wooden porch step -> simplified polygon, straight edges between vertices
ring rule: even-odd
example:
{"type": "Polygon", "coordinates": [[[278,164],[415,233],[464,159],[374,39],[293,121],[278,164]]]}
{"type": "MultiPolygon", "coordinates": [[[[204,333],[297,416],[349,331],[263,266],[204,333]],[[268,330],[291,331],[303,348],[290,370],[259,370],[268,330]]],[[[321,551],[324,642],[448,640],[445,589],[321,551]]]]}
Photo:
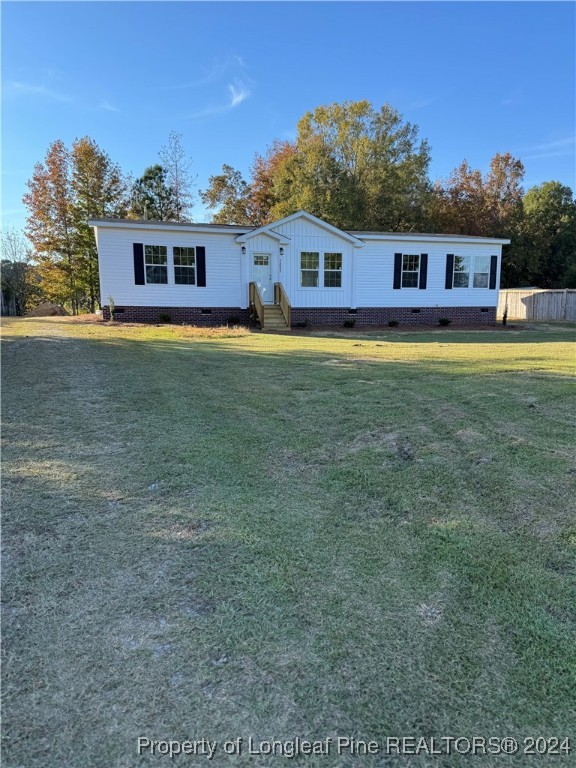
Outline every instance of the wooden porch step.
{"type": "Polygon", "coordinates": [[[287,330],[288,327],[281,309],[279,305],[266,304],[263,308],[264,312],[264,317],[263,330],[287,330]]]}

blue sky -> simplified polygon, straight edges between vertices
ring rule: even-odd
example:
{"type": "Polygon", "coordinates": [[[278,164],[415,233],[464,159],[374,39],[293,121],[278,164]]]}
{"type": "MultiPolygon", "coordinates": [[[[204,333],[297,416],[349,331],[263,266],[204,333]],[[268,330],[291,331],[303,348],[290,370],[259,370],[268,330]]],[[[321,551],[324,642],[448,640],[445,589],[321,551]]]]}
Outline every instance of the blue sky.
{"type": "MultiPolygon", "coordinates": [[[[171,130],[180,132],[193,162],[199,188],[206,188],[208,178],[227,162],[247,174],[255,152],[264,151],[274,138],[294,138],[299,117],[314,107],[336,101],[368,99],[377,107],[388,101],[414,123],[432,146],[431,178],[444,177],[464,159],[485,172],[494,153],[509,151],[524,161],[526,187],[551,179],[575,187],[575,6],[571,3],[433,3],[325,2],[315,3],[77,2],[2,3],[2,223],[23,226],[27,212],[20,201],[35,162],[43,160],[49,143],[60,137],[68,146],[76,138],[89,134],[124,170],[139,175],[155,161],[171,130]]],[[[193,213],[197,221],[208,221],[210,215],[198,201],[193,213]]]]}

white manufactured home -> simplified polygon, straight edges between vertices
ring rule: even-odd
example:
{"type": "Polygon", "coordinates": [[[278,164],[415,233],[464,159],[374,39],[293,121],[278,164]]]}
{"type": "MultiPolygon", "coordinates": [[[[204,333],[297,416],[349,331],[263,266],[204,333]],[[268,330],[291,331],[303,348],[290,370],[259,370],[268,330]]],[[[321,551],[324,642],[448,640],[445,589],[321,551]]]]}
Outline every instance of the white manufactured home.
{"type": "Polygon", "coordinates": [[[436,324],[440,318],[463,323],[488,323],[496,321],[502,247],[510,240],[467,236],[427,234],[343,231],[304,211],[260,227],[108,219],[92,220],[98,246],[101,298],[106,319],[113,299],[116,320],[143,322],[163,321],[220,324],[232,321],[257,320],[264,329],[281,328],[304,324],[341,324],[353,318],[357,324],[415,323],[436,324]]]}

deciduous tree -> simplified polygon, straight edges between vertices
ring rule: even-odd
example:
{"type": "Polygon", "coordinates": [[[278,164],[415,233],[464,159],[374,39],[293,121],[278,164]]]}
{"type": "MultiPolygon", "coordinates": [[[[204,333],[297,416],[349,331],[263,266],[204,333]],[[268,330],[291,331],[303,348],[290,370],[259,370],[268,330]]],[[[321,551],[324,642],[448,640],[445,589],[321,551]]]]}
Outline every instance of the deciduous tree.
{"type": "Polygon", "coordinates": [[[417,227],[422,218],[429,187],[427,176],[429,149],[427,142],[419,140],[416,126],[403,122],[401,115],[388,104],[376,111],[367,100],[322,106],[307,114],[299,121],[296,142],[275,141],[264,156],[257,155],[251,170],[251,180],[246,182],[238,171],[226,164],[221,175],[211,177],[209,189],[201,196],[208,207],[220,206],[213,220],[223,223],[245,223],[262,224],[304,209],[344,229],[410,230],[417,227]]]}
{"type": "Polygon", "coordinates": [[[13,313],[20,315],[29,310],[40,297],[40,290],[35,275],[35,270],[32,264],[32,249],[30,243],[21,232],[12,227],[5,227],[0,234],[1,288],[4,302],[13,308],[13,313]]]}
{"type": "Polygon", "coordinates": [[[337,103],[319,107],[300,119],[294,154],[281,165],[275,181],[280,202],[274,207],[273,215],[290,213],[303,208],[344,229],[409,230],[417,227],[422,217],[423,206],[428,190],[427,172],[430,158],[429,147],[425,140],[419,141],[417,126],[403,121],[401,114],[387,103],[377,110],[367,101],[337,103]]]}
{"type": "Polygon", "coordinates": [[[185,151],[182,141],[182,134],[172,131],[169,135],[168,144],[161,149],[159,154],[162,165],[166,172],[166,183],[173,192],[173,202],[176,222],[189,221],[189,213],[193,203],[193,197],[192,188],[195,181],[192,176],[192,163],[185,151]]]}
{"type": "Polygon", "coordinates": [[[211,209],[217,209],[212,218],[212,222],[222,224],[259,225],[252,218],[250,202],[250,186],[243,178],[241,173],[228,164],[223,164],[222,173],[210,177],[208,189],[200,193],[203,203],[211,209]]]}
{"type": "Polygon", "coordinates": [[[89,137],[84,137],[73,142],[71,155],[72,169],[72,212],[74,227],[74,246],[76,251],[78,280],[88,300],[89,310],[93,312],[99,300],[98,254],[93,229],[87,222],[92,218],[121,217],[126,214],[127,204],[127,187],[119,166],[111,161],[110,157],[89,137]]]}
{"type": "Polygon", "coordinates": [[[77,313],[80,301],[80,294],[77,276],[78,269],[72,205],[71,168],[71,154],[62,141],[58,140],[50,144],[44,163],[36,163],[32,178],[27,185],[29,190],[22,199],[30,211],[26,226],[26,234],[32,243],[36,252],[44,259],[51,262],[54,274],[58,274],[58,282],[66,285],[66,294],[73,313],[77,313]]]}
{"type": "Polygon", "coordinates": [[[41,276],[42,290],[49,300],[68,305],[74,314],[82,307],[93,311],[98,300],[99,283],[96,246],[93,232],[87,221],[94,217],[120,217],[127,214],[127,185],[118,166],[88,136],[74,141],[70,152],[61,140],[50,144],[44,163],[37,163],[23,199],[29,211],[26,233],[34,247],[37,269],[35,273],[41,276]]]}
{"type": "Polygon", "coordinates": [[[534,266],[532,281],[540,287],[551,288],[563,287],[570,278],[571,271],[576,270],[576,203],[571,189],[557,181],[550,181],[530,188],[524,198],[524,219],[522,227],[523,240],[528,251],[531,255],[534,266]]]}

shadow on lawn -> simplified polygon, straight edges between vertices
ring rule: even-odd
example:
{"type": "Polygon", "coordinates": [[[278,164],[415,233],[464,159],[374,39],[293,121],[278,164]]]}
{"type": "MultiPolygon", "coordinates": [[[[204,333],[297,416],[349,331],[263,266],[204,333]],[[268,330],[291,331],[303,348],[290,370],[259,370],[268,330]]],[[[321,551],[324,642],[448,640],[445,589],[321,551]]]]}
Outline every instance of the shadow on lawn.
{"type": "MultiPolygon", "coordinates": [[[[528,393],[542,398],[554,380],[557,410],[564,392],[557,372],[537,371],[540,359],[518,357],[520,336],[511,338],[514,370],[500,349],[496,359],[413,359],[385,358],[387,344],[375,339],[351,350],[347,337],[268,337],[228,339],[126,339],[112,327],[99,329],[99,338],[35,336],[8,338],[4,354],[5,393],[4,532],[8,553],[6,642],[20,653],[10,673],[11,727],[35,743],[63,730],[68,739],[51,739],[52,756],[24,754],[23,740],[15,742],[14,765],[102,765],[102,741],[115,748],[106,765],[127,753],[125,737],[146,721],[165,734],[189,718],[206,729],[216,720],[241,723],[243,713],[270,710],[293,732],[305,731],[308,700],[290,699],[302,679],[328,699],[317,720],[327,729],[337,703],[343,728],[359,732],[385,715],[397,733],[410,726],[411,702],[423,700],[434,729],[442,733],[442,682],[453,658],[464,661],[452,674],[464,697],[483,679],[484,700],[497,700],[502,688],[489,682],[500,654],[490,627],[511,628],[503,651],[517,653],[532,610],[545,652],[537,650],[533,690],[521,679],[521,700],[540,706],[545,689],[551,733],[559,702],[569,701],[568,650],[558,650],[544,630],[567,617],[568,598],[556,587],[570,565],[568,543],[559,546],[552,517],[536,541],[531,531],[539,520],[525,517],[535,488],[515,485],[513,471],[522,457],[526,481],[546,477],[542,458],[569,439],[562,409],[551,419],[524,401],[524,385],[514,387],[522,365],[541,376],[528,393]],[[486,528],[478,533],[461,505],[474,502],[474,510],[488,509],[486,528]],[[478,374],[502,374],[490,390],[478,374]],[[502,461],[474,462],[497,448],[502,461]],[[392,432],[398,432],[400,453],[389,450],[392,432]],[[445,482],[459,473],[466,479],[462,487],[445,482]],[[390,696],[389,678],[406,697],[390,696]],[[543,614],[545,604],[556,608],[559,619],[543,614]],[[269,689],[289,692],[267,700],[269,689]],[[513,424],[513,434],[501,432],[505,421],[513,424]],[[370,630],[375,607],[383,614],[370,630]],[[543,454],[534,453],[545,430],[543,454]],[[422,496],[408,494],[422,486],[422,496]]],[[[571,625],[553,629],[568,648],[571,625]]],[[[504,676],[510,701],[518,702],[514,680],[504,676]]],[[[519,649],[533,661],[532,633],[519,649]]],[[[271,732],[265,720],[253,729],[271,732]]]]}

